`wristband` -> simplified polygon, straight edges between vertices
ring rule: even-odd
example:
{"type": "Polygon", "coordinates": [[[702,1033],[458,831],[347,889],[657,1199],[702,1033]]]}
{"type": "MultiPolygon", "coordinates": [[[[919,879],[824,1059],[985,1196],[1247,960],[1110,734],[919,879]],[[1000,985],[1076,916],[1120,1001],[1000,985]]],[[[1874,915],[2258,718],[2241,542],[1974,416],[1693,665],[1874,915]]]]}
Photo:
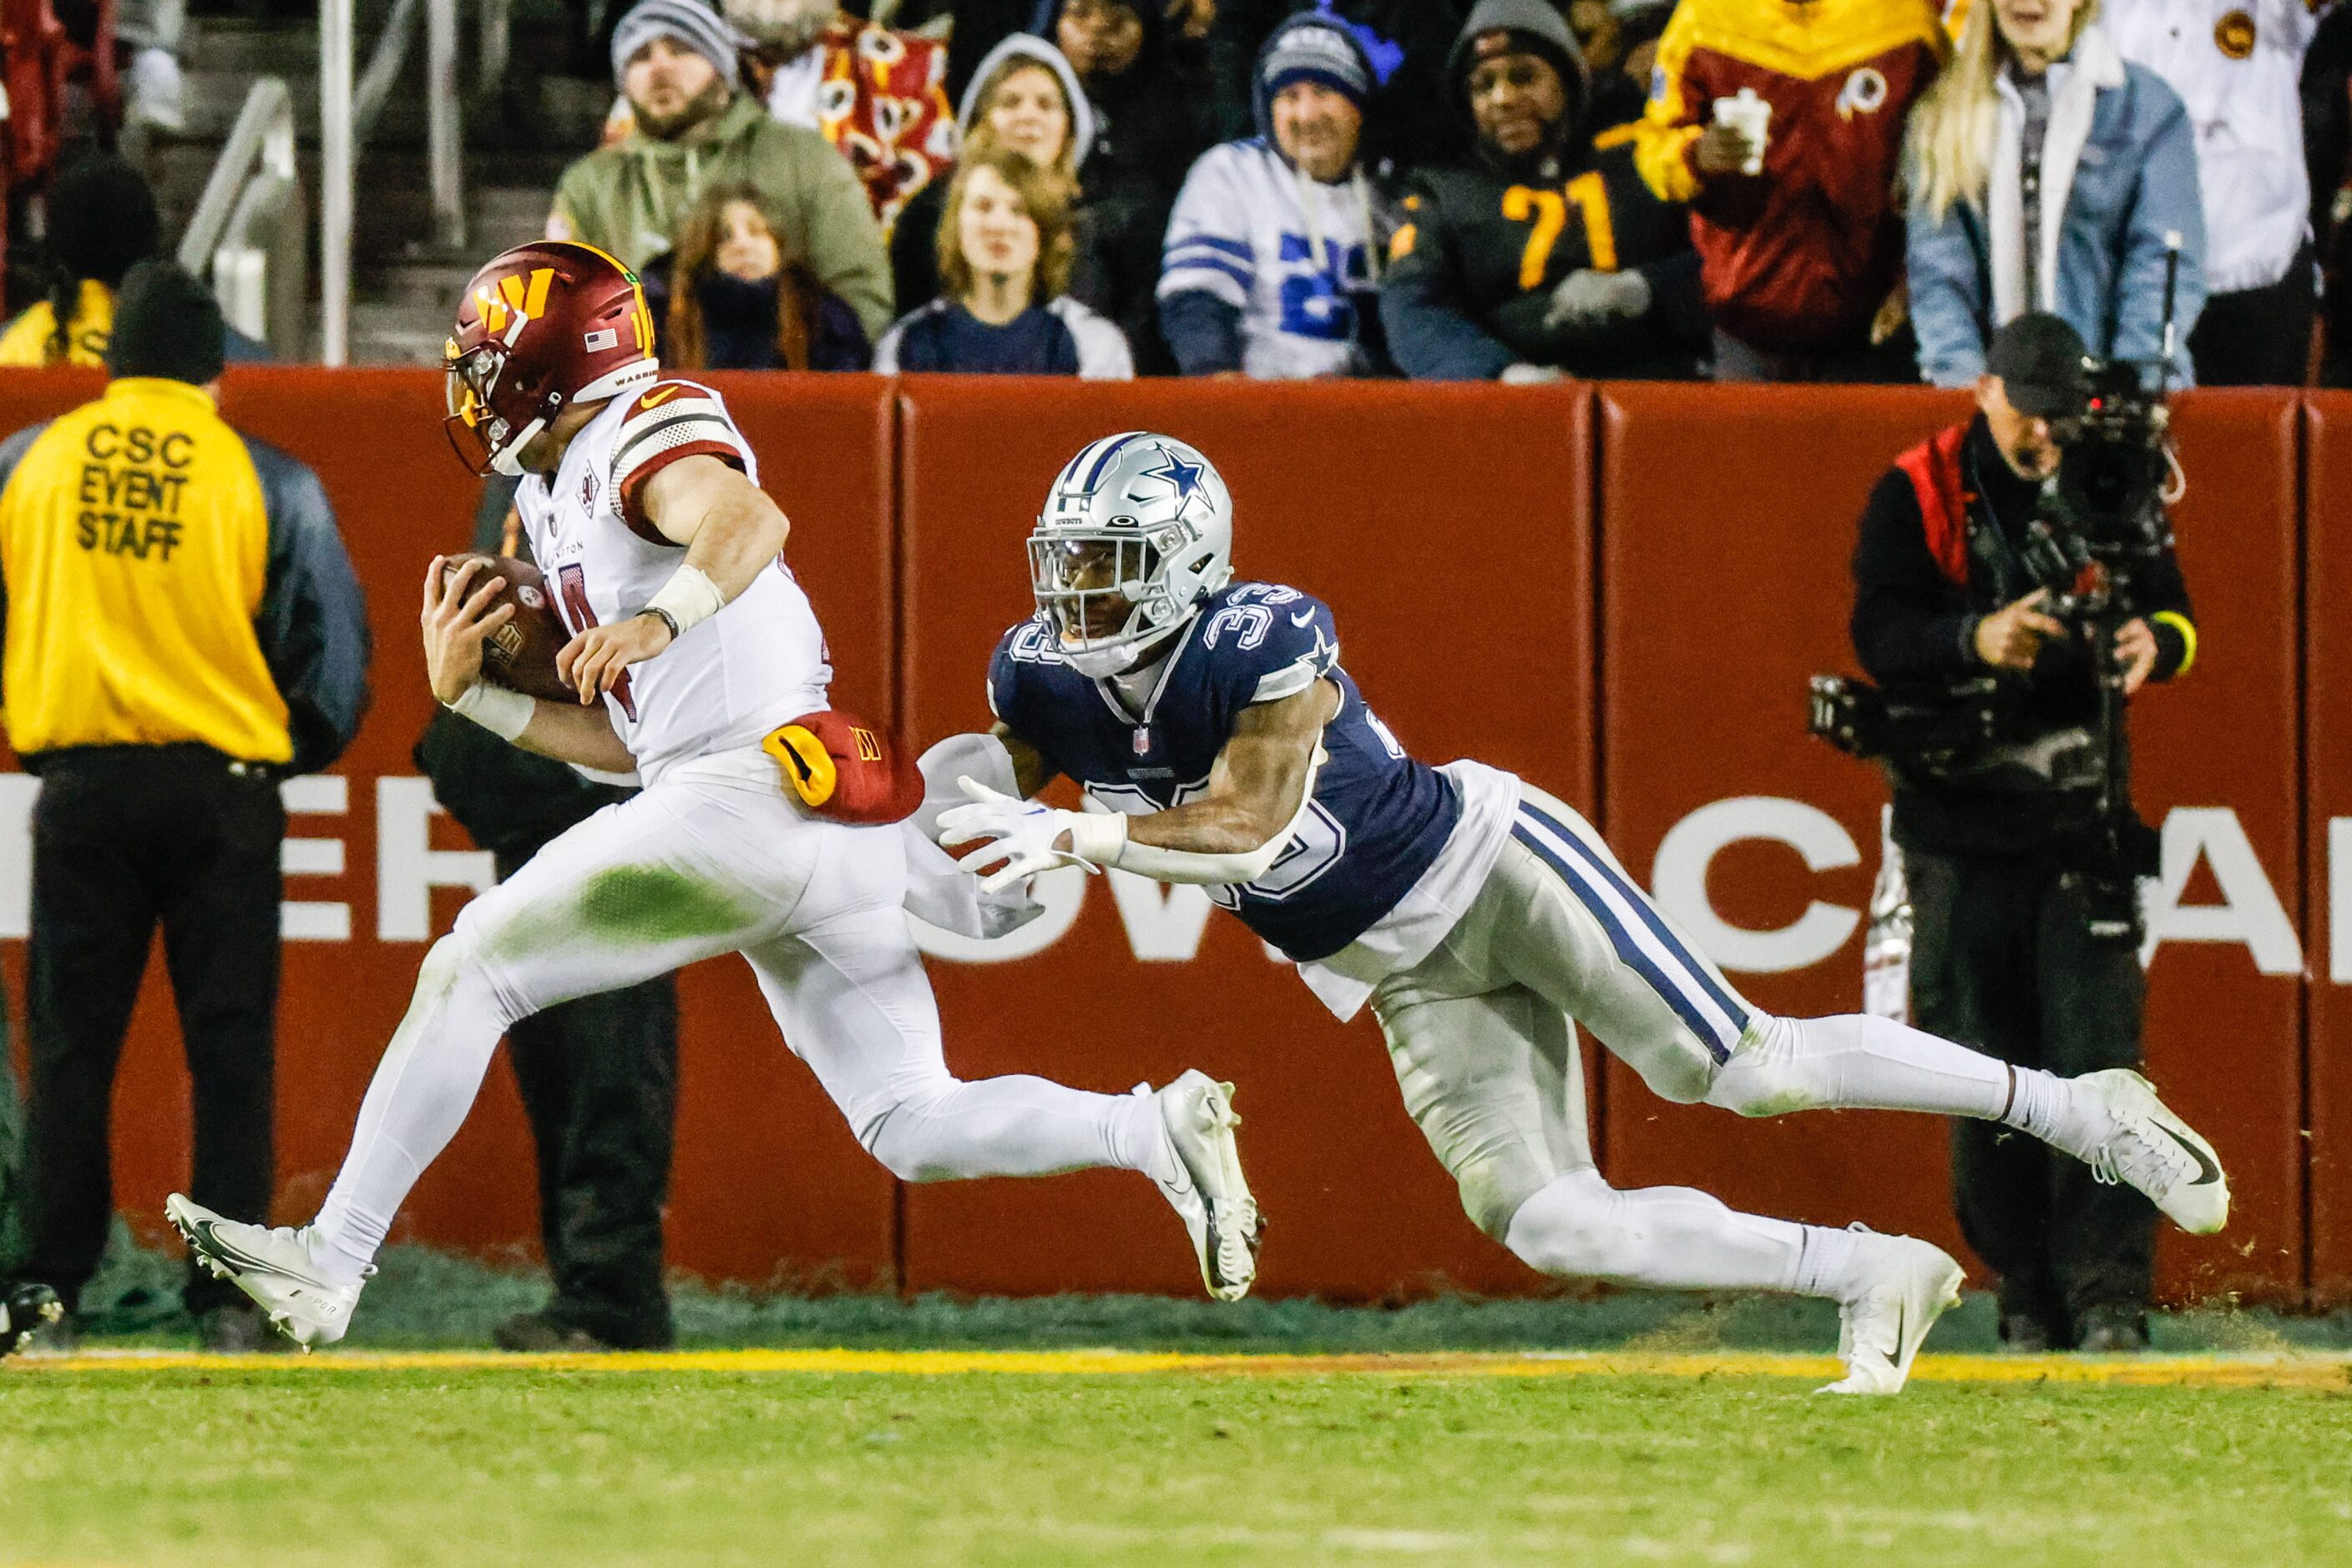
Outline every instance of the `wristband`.
{"type": "Polygon", "coordinates": [[[511,743],[520,736],[535,714],[537,700],[526,694],[486,681],[478,681],[446,707],[511,743]]]}
{"type": "Polygon", "coordinates": [[[665,584],[646,603],[645,613],[658,615],[668,622],[677,637],[725,606],[727,600],[716,583],[702,570],[688,563],[680,565],[665,584]]]}
{"type": "Polygon", "coordinates": [[[1071,855],[1100,867],[1114,867],[1128,845],[1128,817],[1121,813],[1076,812],[1066,814],[1071,840],[1071,855]]]}
{"type": "Polygon", "coordinates": [[[2170,610],[2158,612],[2149,618],[2151,626],[2165,626],[2170,628],[2179,638],[2182,644],[2182,653],[2179,662],[2169,674],[2168,679],[2175,679],[2187,674],[2195,661],[2198,648],[2198,637],[2194,625],[2186,616],[2170,610]]]}

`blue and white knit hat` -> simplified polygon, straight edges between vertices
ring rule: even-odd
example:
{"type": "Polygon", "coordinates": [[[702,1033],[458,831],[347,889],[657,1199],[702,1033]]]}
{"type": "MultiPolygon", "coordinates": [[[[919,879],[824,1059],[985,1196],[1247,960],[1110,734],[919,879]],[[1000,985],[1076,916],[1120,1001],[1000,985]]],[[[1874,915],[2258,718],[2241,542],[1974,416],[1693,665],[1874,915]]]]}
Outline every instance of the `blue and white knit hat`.
{"type": "Polygon", "coordinates": [[[740,52],[751,46],[749,39],[702,0],[643,0],[621,17],[613,34],[611,61],[616,86],[622,82],[628,61],[646,44],[657,37],[668,37],[708,60],[722,79],[731,81],[737,77],[740,52]]]}
{"type": "Polygon", "coordinates": [[[1375,85],[1363,55],[1339,21],[1312,14],[1298,18],[1270,39],[1258,63],[1258,79],[1262,90],[1270,98],[1296,81],[1311,80],[1344,96],[1361,110],[1375,85]]]}

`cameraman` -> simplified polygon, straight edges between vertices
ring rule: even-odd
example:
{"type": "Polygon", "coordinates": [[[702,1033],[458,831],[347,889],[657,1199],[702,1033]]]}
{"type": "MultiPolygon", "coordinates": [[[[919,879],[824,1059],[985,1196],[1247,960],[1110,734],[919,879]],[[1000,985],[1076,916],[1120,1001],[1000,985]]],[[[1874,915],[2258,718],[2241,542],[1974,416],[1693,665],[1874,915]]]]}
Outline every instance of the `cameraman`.
{"type": "MultiPolygon", "coordinates": [[[[2096,752],[2101,695],[2091,647],[2026,573],[2027,530],[2045,510],[2042,488],[2067,458],[2056,437],[2089,403],[2089,368],[2081,337],[2057,316],[2037,312],[2018,316],[1994,335],[1976,392],[1979,415],[1905,454],[1872,493],[1852,563],[1858,591],[1850,630],[1862,667],[1895,698],[1907,700],[1989,683],[2000,721],[1998,743],[1947,766],[1893,762],[1894,825],[1915,912],[1913,999],[1919,1027],[2065,1077],[2140,1063],[2143,987],[2135,874],[2154,872],[2152,837],[2123,800],[2120,857],[2103,830],[2096,784],[2065,763],[2096,752]]],[[[1989,1121],[1953,1128],[1955,1200],[1966,1240],[1999,1275],[2002,1336],[2014,1350],[2145,1348],[2155,1212],[2143,1197],[1989,1121]]],[[[2187,671],[2198,647],[2187,592],[2169,545],[2131,573],[2113,643],[2122,694],[2187,671]]]]}

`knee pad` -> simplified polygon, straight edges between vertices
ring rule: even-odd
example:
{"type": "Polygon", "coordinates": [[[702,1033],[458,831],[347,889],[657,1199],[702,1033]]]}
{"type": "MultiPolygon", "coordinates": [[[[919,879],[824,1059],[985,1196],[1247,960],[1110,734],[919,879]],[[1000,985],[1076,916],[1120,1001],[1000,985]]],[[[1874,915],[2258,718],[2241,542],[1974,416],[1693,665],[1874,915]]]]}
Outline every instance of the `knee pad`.
{"type": "Polygon", "coordinates": [[[1620,1278],[1627,1272],[1627,1237],[1621,1195],[1592,1169],[1563,1173],[1527,1200],[1511,1218],[1503,1238],[1510,1250],[1530,1267],[1548,1275],[1594,1278],[1620,1278]]]}
{"type": "Polygon", "coordinates": [[[1750,1118],[1771,1117],[1820,1107],[1823,1103],[1820,1076],[1809,1062],[1796,1021],[1772,1016],[1759,1016],[1729,1059],[1717,1068],[1704,1095],[1705,1103],[1750,1118]]]}

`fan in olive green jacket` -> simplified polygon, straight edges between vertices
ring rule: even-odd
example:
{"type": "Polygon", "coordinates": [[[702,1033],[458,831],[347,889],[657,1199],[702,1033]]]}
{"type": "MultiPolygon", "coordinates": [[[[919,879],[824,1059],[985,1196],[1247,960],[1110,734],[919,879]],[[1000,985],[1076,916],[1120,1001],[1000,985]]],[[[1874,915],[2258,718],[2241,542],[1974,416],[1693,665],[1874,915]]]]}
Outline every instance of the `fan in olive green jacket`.
{"type": "Polygon", "coordinates": [[[776,121],[756,102],[739,93],[720,114],[669,141],[635,132],[572,163],[558,184],[548,230],[551,237],[580,240],[604,249],[635,270],[671,247],[677,226],[704,189],[745,182],[762,193],[780,242],[801,258],[824,289],[849,303],[872,340],[894,320],[892,281],[882,237],[863,186],[847,161],[819,133],[776,121]]]}

